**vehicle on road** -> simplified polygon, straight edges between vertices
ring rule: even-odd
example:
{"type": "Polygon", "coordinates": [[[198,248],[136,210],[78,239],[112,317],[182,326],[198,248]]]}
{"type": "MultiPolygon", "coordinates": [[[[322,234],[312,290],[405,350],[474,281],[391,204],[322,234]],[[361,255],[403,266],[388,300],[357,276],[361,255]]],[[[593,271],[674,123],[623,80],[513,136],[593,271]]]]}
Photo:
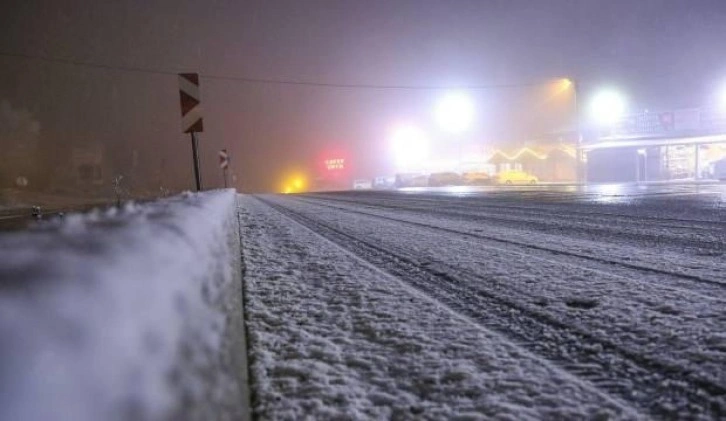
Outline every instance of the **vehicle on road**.
{"type": "Polygon", "coordinates": [[[393,189],[395,186],[396,178],[393,176],[378,176],[373,179],[372,188],[375,189],[393,189]]]}
{"type": "Polygon", "coordinates": [[[486,172],[465,172],[462,176],[464,184],[469,185],[477,186],[482,185],[487,185],[492,184],[493,180],[491,176],[486,172]]]}
{"type": "Polygon", "coordinates": [[[517,184],[537,184],[539,181],[536,176],[521,170],[510,170],[506,171],[503,171],[497,174],[495,178],[497,184],[504,184],[508,185],[517,184]]]}
{"type": "Polygon", "coordinates": [[[411,173],[400,173],[396,174],[395,181],[395,188],[414,187],[428,187],[428,178],[425,174],[411,173]]]}
{"type": "Polygon", "coordinates": [[[452,172],[440,172],[430,174],[428,178],[428,186],[433,187],[456,186],[464,184],[462,177],[458,173],[452,172]]]}
{"type": "Polygon", "coordinates": [[[355,179],[353,183],[353,189],[356,190],[363,190],[372,189],[373,185],[372,181],[369,179],[355,179]]]}

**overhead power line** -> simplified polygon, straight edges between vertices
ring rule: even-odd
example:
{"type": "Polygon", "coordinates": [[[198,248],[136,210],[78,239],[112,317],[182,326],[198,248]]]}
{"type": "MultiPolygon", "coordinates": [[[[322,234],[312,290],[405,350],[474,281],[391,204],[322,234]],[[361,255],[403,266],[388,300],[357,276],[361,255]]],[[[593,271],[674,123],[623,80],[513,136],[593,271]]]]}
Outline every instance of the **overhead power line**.
{"type": "Polygon", "coordinates": [[[353,89],[388,90],[446,90],[455,89],[476,90],[531,87],[546,85],[549,82],[540,82],[509,84],[475,85],[414,85],[392,84],[373,84],[316,82],[257,78],[200,74],[200,77],[208,79],[221,80],[236,81],[244,83],[263,84],[286,85],[304,86],[330,88],[353,89]]]}
{"type": "Polygon", "coordinates": [[[79,61],[70,59],[32,55],[19,53],[0,52],[0,56],[8,57],[29,59],[62,64],[85,67],[131,72],[151,74],[168,75],[176,75],[177,72],[157,70],[146,68],[123,66],[118,66],[87,62],[79,61]]]}
{"type": "MultiPolygon", "coordinates": [[[[339,83],[303,81],[293,80],[257,78],[242,76],[221,75],[200,73],[200,78],[254,84],[283,85],[302,86],[328,88],[352,89],[387,90],[443,90],[456,89],[477,90],[533,87],[547,85],[553,78],[547,81],[521,83],[447,86],[443,85],[421,85],[387,84],[339,83]]],[[[161,75],[170,75],[175,76],[183,71],[164,70],[140,67],[112,65],[81,61],[63,58],[4,52],[0,52],[0,56],[5,57],[29,59],[75,66],[128,72],[161,75]]]]}

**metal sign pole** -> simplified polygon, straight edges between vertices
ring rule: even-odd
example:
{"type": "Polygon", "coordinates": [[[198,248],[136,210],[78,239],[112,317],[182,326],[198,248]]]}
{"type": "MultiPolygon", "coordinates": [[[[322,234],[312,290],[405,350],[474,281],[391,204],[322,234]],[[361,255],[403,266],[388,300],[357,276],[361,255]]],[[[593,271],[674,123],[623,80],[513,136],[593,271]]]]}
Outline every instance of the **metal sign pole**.
{"type": "Polygon", "coordinates": [[[182,120],[182,131],[191,134],[193,161],[196,190],[201,191],[202,187],[201,174],[200,169],[197,132],[203,132],[203,119],[201,113],[200,100],[199,77],[198,73],[182,73],[178,75],[180,100],[182,120]]]}
{"type": "Polygon", "coordinates": [[[228,171],[226,166],[224,169],[223,167],[223,174],[224,184],[224,188],[227,188],[228,186],[228,171]]]}
{"type": "Polygon", "coordinates": [[[195,131],[190,132],[191,136],[192,146],[193,159],[194,171],[196,186],[196,191],[201,191],[201,177],[199,165],[198,146],[198,139],[195,131]]]}

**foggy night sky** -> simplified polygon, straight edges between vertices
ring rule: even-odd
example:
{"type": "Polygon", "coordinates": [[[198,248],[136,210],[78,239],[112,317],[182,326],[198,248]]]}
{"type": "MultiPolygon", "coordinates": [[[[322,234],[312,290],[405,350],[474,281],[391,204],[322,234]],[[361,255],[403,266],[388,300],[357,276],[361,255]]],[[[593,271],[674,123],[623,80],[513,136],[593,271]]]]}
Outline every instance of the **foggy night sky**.
{"type": "MultiPolygon", "coordinates": [[[[232,155],[239,188],[246,191],[278,191],[282,174],[293,166],[303,169],[328,145],[345,147],[358,157],[355,174],[368,177],[387,172],[385,135],[393,122],[405,120],[429,125],[431,106],[441,91],[418,91],[332,89],[301,86],[254,84],[207,79],[204,74],[317,82],[399,85],[481,85],[544,81],[551,78],[572,77],[582,82],[583,94],[600,86],[614,86],[627,93],[633,106],[657,109],[697,106],[709,103],[717,86],[726,82],[726,0],[591,0],[313,1],[309,0],[227,1],[29,1],[4,6],[0,19],[0,51],[120,66],[200,73],[206,130],[200,137],[205,185],[221,185],[216,152],[226,146],[232,155]]],[[[0,57],[0,98],[31,112],[40,124],[43,142],[60,147],[83,141],[104,142],[112,150],[138,149],[146,166],[162,169],[168,187],[192,188],[188,136],[181,133],[176,77],[71,66],[27,59],[0,57]]],[[[476,135],[485,140],[516,135],[497,125],[495,93],[476,92],[481,114],[476,135]]]]}

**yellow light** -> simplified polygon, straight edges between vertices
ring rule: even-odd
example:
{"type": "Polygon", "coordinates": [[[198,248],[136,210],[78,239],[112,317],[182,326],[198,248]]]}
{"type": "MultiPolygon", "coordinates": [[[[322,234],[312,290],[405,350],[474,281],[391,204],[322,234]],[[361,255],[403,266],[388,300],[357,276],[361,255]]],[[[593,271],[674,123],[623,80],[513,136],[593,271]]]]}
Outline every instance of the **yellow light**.
{"type": "Polygon", "coordinates": [[[304,174],[300,172],[296,172],[287,174],[281,181],[281,188],[280,192],[285,194],[302,193],[307,190],[307,180],[304,174]]]}
{"type": "Polygon", "coordinates": [[[574,84],[572,80],[568,78],[562,78],[557,81],[553,86],[552,93],[554,95],[558,95],[562,94],[572,88],[574,84]]]}
{"type": "Polygon", "coordinates": [[[549,83],[542,86],[541,93],[543,96],[542,102],[546,103],[553,101],[568,101],[574,93],[574,81],[568,78],[560,78],[558,79],[554,79],[549,83]]]}

